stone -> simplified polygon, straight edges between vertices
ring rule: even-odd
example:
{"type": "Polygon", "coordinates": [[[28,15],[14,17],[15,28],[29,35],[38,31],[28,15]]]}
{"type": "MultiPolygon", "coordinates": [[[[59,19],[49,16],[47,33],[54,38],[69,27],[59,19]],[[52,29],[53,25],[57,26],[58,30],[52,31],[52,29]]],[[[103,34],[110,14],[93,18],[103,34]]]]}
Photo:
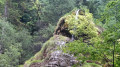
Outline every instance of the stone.
{"type": "Polygon", "coordinates": [[[59,64],[61,65],[59,66],[64,67],[68,66],[67,62],[63,61],[59,64]]]}

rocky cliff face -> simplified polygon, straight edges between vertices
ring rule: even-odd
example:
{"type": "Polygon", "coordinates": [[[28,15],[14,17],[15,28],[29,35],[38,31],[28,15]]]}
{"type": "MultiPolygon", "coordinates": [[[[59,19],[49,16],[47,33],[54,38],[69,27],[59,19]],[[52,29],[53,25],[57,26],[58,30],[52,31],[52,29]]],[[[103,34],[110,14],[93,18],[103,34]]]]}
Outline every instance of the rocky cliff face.
{"type": "MultiPolygon", "coordinates": [[[[72,37],[73,38],[75,39],[73,40],[76,40],[80,38],[83,38],[84,42],[89,43],[89,40],[90,38],[98,36],[101,32],[102,30],[94,24],[92,18],[92,14],[88,12],[81,13],[84,11],[79,11],[78,18],[79,19],[75,19],[76,15],[75,13],[74,15],[74,11],[72,12],[67,14],[60,19],[55,30],[53,37],[52,37],[46,42],[45,43],[41,50],[34,56],[32,58],[25,62],[24,67],[71,67],[76,64],[78,64],[78,67],[80,67],[82,63],[75,58],[77,57],[74,57],[74,55],[66,53],[65,54],[62,50],[63,47],[68,47],[65,44],[73,41],[72,37]]],[[[92,65],[89,65],[89,67],[92,67],[92,65]]],[[[99,64],[97,67],[101,67],[99,64]]]]}

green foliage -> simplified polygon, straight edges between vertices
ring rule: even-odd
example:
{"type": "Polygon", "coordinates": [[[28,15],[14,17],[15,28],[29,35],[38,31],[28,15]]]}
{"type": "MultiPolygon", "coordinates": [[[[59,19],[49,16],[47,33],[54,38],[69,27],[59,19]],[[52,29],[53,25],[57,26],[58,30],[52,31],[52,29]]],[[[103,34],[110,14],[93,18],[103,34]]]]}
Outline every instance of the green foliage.
{"type": "Polygon", "coordinates": [[[49,26],[45,28],[44,28],[41,30],[39,30],[40,36],[41,34],[43,39],[47,39],[53,35],[54,30],[55,26],[52,26],[50,23],[49,26]]]}
{"type": "MultiPolygon", "coordinates": [[[[96,36],[91,39],[90,38],[90,43],[93,44],[92,47],[90,44],[90,46],[88,45],[89,43],[87,44],[83,42],[82,41],[84,40],[80,40],[80,39],[76,41],[75,41],[72,43],[67,44],[68,47],[65,47],[64,51],[73,54],[78,57],[79,60],[91,60],[99,61],[103,64],[106,63],[105,58],[109,58],[107,59],[112,60],[113,58],[113,49],[114,51],[113,47],[115,42],[115,66],[118,67],[120,64],[120,62],[118,60],[120,59],[119,56],[120,56],[119,52],[120,48],[119,49],[120,44],[116,41],[120,38],[119,32],[120,34],[119,28],[120,30],[120,25],[119,21],[120,23],[119,18],[118,20],[120,14],[119,13],[119,7],[120,3],[119,0],[115,1],[110,1],[106,6],[106,8],[103,14],[99,15],[100,16],[103,18],[100,18],[101,22],[106,23],[104,24],[103,25],[106,30],[102,33],[101,37],[96,37],[96,36]],[[84,55],[89,54],[87,57],[84,55]],[[85,47],[88,46],[90,47],[85,47]],[[80,59],[79,58],[80,56],[80,59]]],[[[68,19],[71,20],[67,22],[75,21],[74,22],[74,26],[76,21],[72,19],[68,19]]],[[[110,60],[109,62],[111,65],[113,61],[111,62],[110,60]]],[[[78,25],[77,23],[75,27],[78,25]]],[[[84,28],[80,28],[82,29],[84,30],[84,28]]],[[[82,31],[80,30],[79,30],[80,32],[82,31]]],[[[73,25],[72,23],[71,25],[73,25]]],[[[73,31],[72,33],[74,33],[73,31]]],[[[86,32],[82,32],[84,33],[86,32]]],[[[71,27],[72,29],[72,26],[71,27]]],[[[78,34],[78,31],[77,32],[78,34]]]]}
{"type": "Polygon", "coordinates": [[[119,45],[117,41],[120,37],[120,34],[119,36],[120,31],[118,30],[120,30],[120,26],[118,25],[120,25],[119,21],[120,23],[119,17],[120,19],[120,10],[119,12],[120,8],[119,10],[120,6],[119,8],[120,4],[120,1],[118,0],[115,1],[111,0],[112,1],[108,2],[105,8],[105,10],[102,14],[100,21],[104,22],[105,23],[104,26],[106,28],[106,32],[102,35],[106,36],[103,38],[105,38],[105,42],[108,44],[111,44],[112,51],[113,49],[113,44],[114,42],[116,46],[115,47],[115,65],[116,67],[120,66],[120,62],[118,60],[120,59],[118,58],[120,54],[119,53],[120,48],[117,46],[120,46],[120,43],[119,45]]]}
{"type": "Polygon", "coordinates": [[[6,0],[0,0],[0,3],[3,4],[4,4],[6,0]]]}
{"type": "Polygon", "coordinates": [[[37,45],[42,46],[43,44],[43,42],[44,44],[46,40],[47,41],[53,34],[55,26],[54,26],[50,24],[47,26],[49,27],[45,26],[46,27],[41,29],[37,32],[34,32],[34,44],[37,45]]]}
{"type": "Polygon", "coordinates": [[[76,15],[73,14],[69,15],[65,15],[66,20],[65,21],[67,25],[68,23],[68,29],[69,29],[71,34],[75,35],[77,38],[78,36],[78,38],[83,36],[84,37],[85,35],[85,39],[87,36],[87,38],[91,37],[89,38],[96,37],[98,33],[97,30],[97,28],[96,28],[94,23],[93,22],[92,14],[88,12],[90,11],[86,10],[85,11],[85,15],[78,15],[78,19],[76,19],[76,15]]]}
{"type": "MultiPolygon", "coordinates": [[[[66,53],[73,54],[75,55],[73,56],[76,56],[78,60],[82,60],[82,62],[89,60],[91,60],[95,62],[96,61],[101,62],[99,63],[103,64],[107,63],[105,59],[108,58],[106,59],[112,60],[113,59],[112,55],[113,57],[113,51],[112,53],[113,49],[113,43],[111,43],[115,41],[114,40],[113,38],[115,37],[110,38],[112,37],[107,35],[110,35],[107,33],[106,32],[108,31],[105,31],[102,36],[102,39],[100,36],[98,37],[91,38],[89,43],[84,43],[83,40],[84,42],[83,38],[80,38],[80,39],[67,44],[65,45],[68,47],[64,47],[63,51],[66,53]],[[105,34],[106,33],[106,36],[105,34]]],[[[115,62],[118,62],[118,63],[115,64],[118,65],[119,64],[118,58],[119,60],[118,56],[119,58],[119,51],[118,53],[119,48],[117,48],[117,46],[120,46],[120,45],[119,45],[116,43],[115,57],[116,56],[117,56],[115,60],[115,62]]],[[[109,61],[107,61],[111,63],[113,62],[109,61]]],[[[88,66],[90,66],[89,64],[88,66]]]]}
{"type": "Polygon", "coordinates": [[[111,1],[109,0],[84,0],[82,5],[84,6],[88,6],[87,7],[94,16],[96,19],[97,17],[97,19],[101,17],[101,13],[104,11],[105,7],[105,5],[106,5],[108,1],[111,1]]]}
{"type": "Polygon", "coordinates": [[[86,63],[82,66],[85,67],[103,67],[99,65],[94,63],[86,63]]]}
{"type": "Polygon", "coordinates": [[[73,0],[63,0],[65,1],[61,0],[42,0],[44,5],[45,5],[42,9],[42,14],[43,12],[41,19],[47,22],[51,22],[56,24],[56,23],[60,17],[68,12],[69,12],[74,8],[74,4],[75,4],[73,0]]]}
{"type": "Polygon", "coordinates": [[[34,52],[33,46],[34,46],[32,41],[33,41],[32,37],[28,31],[29,30],[24,29],[20,31],[19,31],[16,37],[18,42],[20,42],[22,46],[20,47],[22,47],[21,54],[21,58],[18,60],[20,60],[20,64],[23,63],[24,63],[24,61],[28,59],[32,56],[33,56],[33,50],[34,52]]]}
{"type": "MultiPolygon", "coordinates": [[[[7,10],[8,17],[5,19],[0,19],[0,53],[1,51],[0,58],[0,67],[16,67],[16,65],[18,65],[22,63],[26,60],[33,55],[34,47],[33,48],[33,43],[34,41],[34,45],[40,45],[40,46],[53,35],[54,27],[55,23],[62,15],[67,14],[63,17],[65,17],[66,26],[68,26],[69,32],[74,35],[78,40],[75,41],[71,43],[65,44],[69,47],[65,47],[64,51],[73,54],[78,58],[76,59],[83,60],[83,61],[90,60],[99,61],[105,63],[104,58],[108,58],[108,59],[112,60],[113,43],[115,43],[115,65],[116,67],[120,66],[120,49],[120,45],[119,41],[120,37],[119,33],[120,33],[120,6],[120,0],[70,0],[22,0],[0,0],[0,18],[4,16],[5,10],[7,10]],[[79,8],[83,7],[84,10],[85,8],[85,15],[79,15],[77,20],[76,18],[75,20],[75,12],[70,14],[69,12],[76,7],[79,8]],[[99,37],[97,30],[98,30],[93,22],[93,19],[96,19],[95,23],[100,24],[105,28],[105,30],[99,37]],[[83,42],[84,40],[89,41],[87,44],[83,42]],[[21,27],[23,26],[28,28],[28,30],[27,30],[21,27]],[[90,14],[88,10],[86,10],[86,6],[90,10],[90,14]],[[30,34],[30,32],[33,36],[33,39],[30,34]],[[38,22],[41,25],[37,25],[38,22]],[[9,22],[5,21],[8,20],[9,22]],[[15,26],[12,25],[16,25],[16,28],[15,26]],[[7,6],[7,8],[4,7],[7,6]],[[94,16],[95,18],[92,17],[94,16]]],[[[85,64],[87,65],[83,65],[86,67],[90,66],[92,64],[85,64]]],[[[47,44],[47,46],[50,44],[54,44],[53,43],[52,41],[51,43],[47,44]]],[[[46,48],[46,45],[42,47],[46,48]]],[[[36,62],[38,61],[33,61],[36,62]]]]}
{"type": "Polygon", "coordinates": [[[100,61],[103,56],[102,55],[100,50],[98,50],[102,48],[99,48],[99,49],[95,47],[92,45],[87,45],[87,43],[82,42],[82,38],[81,40],[79,40],[66,44],[67,48],[66,46],[63,50],[66,52],[71,53],[69,54],[73,54],[78,58],[76,59],[84,61],[89,60],[100,61]]]}
{"type": "Polygon", "coordinates": [[[119,62],[120,58],[120,52],[119,54],[120,50],[120,44],[116,44],[116,45],[115,49],[116,47],[115,52],[115,65],[116,67],[120,66],[120,60],[119,62]]]}
{"type": "MultiPolygon", "coordinates": [[[[7,0],[0,0],[0,11],[1,9],[0,13],[1,13],[5,10],[3,9],[4,7],[5,1],[7,0]]],[[[1,14],[0,15],[1,17],[1,14]]]]}
{"type": "MultiPolygon", "coordinates": [[[[106,26],[106,31],[103,32],[102,35],[98,36],[97,31],[97,29],[96,29],[94,24],[93,23],[91,14],[90,14],[86,12],[85,14],[86,16],[85,18],[84,15],[79,15],[78,18],[80,19],[75,19],[75,16],[73,15],[69,15],[67,16],[66,14],[67,19],[66,17],[66,21],[69,27],[68,27],[71,33],[75,35],[77,38],[78,36],[78,40],[76,41],[74,41],[65,45],[68,47],[64,47],[64,49],[63,50],[68,53],[73,54],[77,57],[78,60],[86,61],[87,60],[99,61],[100,63],[104,64],[109,62],[111,64],[113,63],[110,61],[106,62],[108,61],[105,61],[106,58],[110,60],[114,59],[113,58],[113,42],[115,42],[115,45],[118,46],[120,45],[116,42],[120,37],[120,35],[117,33],[120,33],[119,29],[120,29],[119,23],[115,24],[114,22],[114,26],[112,23],[111,26],[106,26]],[[84,43],[84,41],[86,38],[90,38],[91,39],[87,40],[91,42],[84,43]],[[81,35],[82,34],[86,34],[89,35],[85,37],[85,38],[84,40],[84,35],[83,37],[79,35],[81,35]],[[88,23],[90,26],[89,28],[88,23]],[[91,21],[92,24],[90,24],[91,21]],[[74,29],[75,27],[75,31],[74,29]],[[86,27],[88,28],[85,28],[86,27]],[[86,30],[87,29],[89,30],[86,30]],[[95,32],[92,32],[93,31],[95,32]]],[[[116,66],[119,66],[119,63],[118,59],[119,54],[118,52],[119,48],[115,47],[117,48],[115,48],[117,51],[115,51],[115,57],[117,54],[117,58],[116,56],[115,62],[117,62],[118,62],[118,63],[116,63],[116,66]]],[[[111,23],[106,23],[109,24],[111,23]]],[[[111,22],[113,22],[112,20],[111,22]]],[[[109,17],[108,18],[109,20],[109,17]]]]}
{"type": "Polygon", "coordinates": [[[0,43],[2,44],[0,44],[2,47],[2,53],[0,55],[0,60],[1,64],[0,62],[0,67],[14,67],[18,65],[20,63],[25,62],[23,61],[27,59],[31,56],[32,52],[32,49],[33,51],[32,46],[32,41],[31,37],[32,38],[27,31],[27,30],[24,29],[22,30],[17,31],[14,26],[3,19],[0,19],[0,43]],[[22,58],[21,59],[21,60],[18,59],[22,58]],[[31,53],[30,51],[31,49],[31,53]]]}
{"type": "MultiPolygon", "coordinates": [[[[10,46],[8,50],[7,48],[6,50],[3,55],[2,53],[0,56],[0,66],[3,67],[11,67],[16,66],[19,62],[20,55],[21,53],[19,51],[18,47],[14,46],[10,46]]],[[[16,43],[16,45],[17,45],[17,44],[16,43]]]]}
{"type": "MultiPolygon", "coordinates": [[[[118,33],[120,33],[119,29],[120,31],[120,25],[119,27],[120,24],[118,23],[108,28],[107,29],[103,34],[105,41],[104,39],[104,44],[107,46],[104,46],[104,50],[105,49],[112,52],[113,51],[114,49],[114,44],[115,46],[115,65],[116,67],[120,65],[120,62],[118,60],[120,59],[118,58],[120,54],[119,53],[120,47],[119,49],[120,44],[118,43],[119,42],[118,38],[119,40],[120,36],[118,33]],[[118,42],[116,41],[118,40],[118,42]]],[[[110,53],[107,54],[110,55],[110,53]]],[[[112,55],[112,54],[111,52],[111,57],[112,55]]]]}

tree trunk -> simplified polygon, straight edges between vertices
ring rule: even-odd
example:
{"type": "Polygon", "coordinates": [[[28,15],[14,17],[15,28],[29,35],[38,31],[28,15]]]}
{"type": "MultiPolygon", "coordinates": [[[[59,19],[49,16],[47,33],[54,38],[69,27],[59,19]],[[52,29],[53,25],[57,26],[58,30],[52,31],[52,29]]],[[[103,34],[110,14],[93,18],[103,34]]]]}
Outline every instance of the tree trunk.
{"type": "Polygon", "coordinates": [[[4,7],[4,17],[7,18],[8,18],[8,1],[6,1],[4,7]]]}

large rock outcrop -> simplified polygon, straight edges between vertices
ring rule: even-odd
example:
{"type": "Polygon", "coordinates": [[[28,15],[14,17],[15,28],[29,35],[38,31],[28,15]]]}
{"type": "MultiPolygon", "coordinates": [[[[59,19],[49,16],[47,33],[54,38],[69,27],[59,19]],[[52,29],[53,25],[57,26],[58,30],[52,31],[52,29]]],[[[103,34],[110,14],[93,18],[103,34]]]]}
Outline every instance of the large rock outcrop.
{"type": "Polygon", "coordinates": [[[74,56],[71,56],[73,55],[63,53],[61,49],[62,49],[63,45],[64,47],[66,43],[70,41],[70,38],[63,36],[59,35],[55,35],[51,38],[49,38],[51,39],[47,41],[44,45],[41,51],[39,52],[33,57],[29,60],[25,62],[24,67],[62,67],[71,66],[75,64],[76,62],[77,64],[77,61],[74,56]]]}
{"type": "MultiPolygon", "coordinates": [[[[69,54],[65,53],[62,51],[62,47],[68,47],[64,45],[67,43],[73,41],[72,39],[74,36],[74,39],[78,39],[82,37],[84,41],[83,42],[89,43],[89,40],[90,38],[98,36],[103,30],[101,27],[101,29],[98,27],[93,23],[92,14],[88,12],[84,11],[82,11],[80,10],[78,14],[78,19],[74,18],[76,17],[76,15],[73,11],[67,14],[61,18],[60,19],[55,30],[53,37],[52,37],[46,42],[45,43],[41,50],[34,56],[32,58],[25,62],[24,67],[71,67],[75,64],[78,64],[78,67],[80,67],[81,63],[81,62],[77,60],[74,56],[74,55],[69,54]]],[[[92,67],[92,64],[90,64],[89,67],[92,67]]],[[[102,67],[98,65],[97,67],[102,67]]],[[[83,66],[85,66],[84,64],[83,66]]]]}

